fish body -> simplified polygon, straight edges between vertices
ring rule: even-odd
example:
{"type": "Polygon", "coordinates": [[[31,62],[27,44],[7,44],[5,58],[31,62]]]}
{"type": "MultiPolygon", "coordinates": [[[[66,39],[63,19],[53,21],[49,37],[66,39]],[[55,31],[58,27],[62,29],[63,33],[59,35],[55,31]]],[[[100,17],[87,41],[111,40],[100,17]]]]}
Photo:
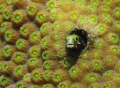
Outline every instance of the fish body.
{"type": "Polygon", "coordinates": [[[87,33],[85,31],[81,30],[75,30],[73,31],[67,36],[66,37],[65,41],[66,39],[66,46],[67,56],[66,60],[70,62],[71,64],[75,64],[78,59],[81,52],[81,51],[87,47],[87,33]]]}

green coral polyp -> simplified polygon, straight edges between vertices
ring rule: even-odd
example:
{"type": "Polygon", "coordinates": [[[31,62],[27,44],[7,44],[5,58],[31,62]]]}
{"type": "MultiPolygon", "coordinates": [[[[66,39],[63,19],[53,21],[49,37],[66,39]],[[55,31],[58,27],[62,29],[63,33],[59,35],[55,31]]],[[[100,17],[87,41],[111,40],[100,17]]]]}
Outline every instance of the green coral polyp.
{"type": "Polygon", "coordinates": [[[110,8],[109,6],[105,5],[104,5],[100,7],[103,12],[109,13],[111,9],[110,8]]]}
{"type": "Polygon", "coordinates": [[[32,46],[34,47],[30,48],[29,52],[29,56],[33,58],[36,58],[40,56],[40,50],[39,46],[32,46]]]}
{"type": "Polygon", "coordinates": [[[89,18],[90,22],[95,25],[98,23],[98,20],[96,15],[90,15],[89,18]]]}
{"type": "Polygon", "coordinates": [[[3,87],[5,87],[9,85],[8,80],[8,78],[3,75],[2,77],[1,75],[0,82],[3,87]]]}
{"type": "Polygon", "coordinates": [[[8,20],[11,18],[11,11],[7,9],[4,9],[3,12],[3,17],[8,20]]]}
{"type": "Polygon", "coordinates": [[[71,68],[70,71],[70,75],[76,75],[78,71],[78,69],[76,68],[71,68]]]}
{"type": "Polygon", "coordinates": [[[120,28],[120,21],[116,21],[115,24],[116,25],[119,30],[120,28]]]}
{"type": "Polygon", "coordinates": [[[111,47],[110,45],[110,48],[113,54],[114,54],[118,55],[120,52],[120,47],[116,45],[112,45],[111,47]]]}
{"type": "Polygon", "coordinates": [[[40,24],[44,23],[45,21],[46,23],[47,17],[47,13],[43,11],[41,11],[37,13],[36,17],[36,21],[40,24]]]}
{"type": "Polygon", "coordinates": [[[5,32],[7,29],[7,23],[5,22],[4,21],[1,25],[1,32],[4,33],[5,33],[5,32]]]}
{"type": "Polygon", "coordinates": [[[110,34],[110,39],[111,43],[115,44],[118,43],[119,39],[119,36],[117,34],[113,33],[110,34]]]}
{"type": "Polygon", "coordinates": [[[10,5],[12,4],[12,0],[6,0],[6,2],[9,6],[10,5]]]}
{"type": "Polygon", "coordinates": [[[2,13],[5,7],[4,3],[3,5],[2,3],[0,6],[0,13],[2,13]]]}
{"type": "Polygon", "coordinates": [[[114,10],[114,14],[113,12],[115,18],[119,19],[120,15],[120,8],[118,7],[117,6],[114,10]]]}
{"type": "Polygon", "coordinates": [[[64,19],[66,15],[66,13],[62,12],[58,14],[58,20],[64,19]]]}
{"type": "Polygon", "coordinates": [[[28,15],[32,16],[36,16],[35,15],[37,11],[37,7],[33,4],[32,4],[28,6],[27,7],[27,11],[28,15]]]}
{"type": "Polygon", "coordinates": [[[58,54],[58,58],[59,56],[60,58],[64,57],[64,52],[59,52],[58,54]]]}
{"type": "Polygon", "coordinates": [[[70,67],[70,62],[66,60],[63,60],[62,63],[63,67],[66,68],[70,67]]]}
{"type": "Polygon", "coordinates": [[[55,20],[57,14],[56,10],[53,10],[51,11],[49,16],[51,20],[55,20]]]}
{"type": "Polygon", "coordinates": [[[49,51],[44,51],[42,54],[42,58],[45,60],[49,59],[50,56],[49,51]]]}
{"type": "Polygon", "coordinates": [[[70,13],[70,19],[75,20],[77,20],[79,13],[76,11],[74,11],[70,13]]]}
{"type": "Polygon", "coordinates": [[[107,25],[106,25],[102,23],[98,24],[98,31],[99,35],[105,35],[103,34],[107,33],[108,29],[107,31],[107,25]]]}
{"type": "Polygon", "coordinates": [[[49,69],[51,68],[51,63],[48,61],[44,61],[43,66],[44,68],[49,69]]]}
{"type": "Polygon", "coordinates": [[[34,57],[38,56],[39,52],[37,49],[34,49],[30,51],[30,55],[34,57]]]}
{"type": "Polygon", "coordinates": [[[36,69],[37,70],[33,70],[32,73],[32,78],[35,83],[39,83],[40,82],[42,78],[41,79],[42,75],[40,71],[36,69]]]}
{"type": "Polygon", "coordinates": [[[23,39],[19,39],[16,43],[16,46],[18,49],[23,47],[24,43],[24,40],[23,39]]]}
{"type": "Polygon", "coordinates": [[[107,5],[111,4],[112,2],[112,0],[103,0],[103,3],[107,5]]]}
{"type": "Polygon", "coordinates": [[[15,86],[15,88],[24,88],[24,86],[23,82],[17,82],[15,86]]]}
{"type": "Polygon", "coordinates": [[[27,82],[28,83],[32,82],[31,81],[31,75],[32,74],[28,73],[24,75],[23,80],[27,82]]]}
{"type": "Polygon", "coordinates": [[[99,38],[96,40],[95,39],[94,46],[97,48],[104,48],[105,45],[103,44],[105,43],[104,40],[103,40],[99,38]]]}
{"type": "Polygon", "coordinates": [[[6,46],[3,51],[4,52],[4,56],[9,57],[10,55],[10,47],[8,46],[6,46]]]}
{"type": "Polygon", "coordinates": [[[55,29],[59,29],[61,27],[61,23],[57,21],[53,23],[53,28],[55,29]]]}
{"type": "Polygon", "coordinates": [[[41,42],[41,48],[44,48],[42,49],[46,48],[47,44],[48,44],[47,39],[45,36],[41,41],[40,44],[41,42]]]}
{"type": "Polygon", "coordinates": [[[53,81],[56,82],[57,82],[61,81],[62,75],[63,74],[57,73],[53,75],[53,81]]]}
{"type": "Polygon", "coordinates": [[[38,59],[36,58],[30,58],[28,61],[28,63],[32,66],[36,65],[38,61],[38,59]]]}
{"type": "Polygon", "coordinates": [[[58,86],[58,88],[67,88],[67,85],[63,82],[64,83],[59,83],[58,86]]]}
{"type": "Polygon", "coordinates": [[[69,21],[66,25],[67,30],[68,29],[72,29],[74,27],[74,23],[70,22],[69,21]]]}
{"type": "Polygon", "coordinates": [[[26,59],[25,53],[19,52],[15,52],[12,57],[13,62],[17,64],[21,64],[25,63],[26,59]]]}
{"type": "Polygon", "coordinates": [[[16,76],[20,75],[22,72],[24,67],[22,65],[18,65],[19,66],[15,67],[14,72],[13,74],[16,76]]]}
{"type": "Polygon", "coordinates": [[[37,32],[33,32],[30,36],[30,40],[31,42],[35,42],[39,37],[38,38],[39,34],[37,32]]]}
{"type": "Polygon", "coordinates": [[[56,3],[55,0],[49,0],[46,4],[47,10],[51,11],[55,6],[56,3]]]}
{"type": "Polygon", "coordinates": [[[102,23],[108,23],[109,25],[112,21],[112,19],[110,15],[105,13],[104,13],[101,15],[102,19],[102,20],[106,21],[102,23]]]}
{"type": "Polygon", "coordinates": [[[93,5],[98,6],[100,2],[98,1],[100,0],[91,0],[91,5],[93,5]]]}
{"type": "Polygon", "coordinates": [[[48,70],[47,69],[44,73],[43,78],[44,76],[44,80],[49,81],[51,80],[51,72],[48,70]]]}
{"type": "Polygon", "coordinates": [[[11,31],[7,30],[9,31],[6,31],[5,36],[6,41],[10,41],[12,39],[12,35],[11,31]]]}
{"type": "Polygon", "coordinates": [[[115,76],[113,79],[113,80],[120,81],[120,74],[119,73],[116,75],[115,76]]]}
{"type": "Polygon", "coordinates": [[[97,60],[93,61],[93,65],[92,63],[93,66],[93,70],[98,71],[102,71],[100,70],[104,67],[102,67],[102,62],[100,60],[97,60]]]}
{"type": "Polygon", "coordinates": [[[23,19],[23,14],[21,12],[17,11],[16,10],[13,14],[12,20],[14,21],[12,22],[18,23],[22,21],[23,19]]]}
{"type": "Polygon", "coordinates": [[[3,71],[4,71],[8,70],[8,66],[9,65],[5,64],[3,66],[3,71]]]}
{"type": "Polygon", "coordinates": [[[95,11],[96,13],[97,7],[93,5],[88,5],[87,7],[89,11],[90,9],[90,12],[94,13],[95,11]]]}
{"type": "Polygon", "coordinates": [[[56,48],[60,48],[61,44],[60,43],[56,43],[55,46],[56,48]]]}
{"type": "Polygon", "coordinates": [[[89,82],[95,82],[97,79],[98,78],[96,74],[92,73],[94,74],[88,74],[87,79],[89,82]]]}
{"type": "Polygon", "coordinates": [[[46,23],[45,24],[44,22],[40,28],[40,32],[42,32],[42,33],[46,31],[47,31],[48,25],[50,24],[46,23]]]}
{"type": "Polygon", "coordinates": [[[78,19],[78,23],[83,24],[87,21],[85,20],[87,20],[85,16],[80,16],[78,19]]]}

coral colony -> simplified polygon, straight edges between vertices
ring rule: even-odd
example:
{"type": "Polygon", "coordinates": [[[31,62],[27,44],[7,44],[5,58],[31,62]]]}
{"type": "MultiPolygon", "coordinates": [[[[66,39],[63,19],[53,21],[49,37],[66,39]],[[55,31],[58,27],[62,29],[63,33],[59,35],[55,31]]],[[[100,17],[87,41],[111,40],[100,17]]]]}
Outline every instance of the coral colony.
{"type": "Polygon", "coordinates": [[[120,88],[120,27],[120,0],[0,0],[0,88],[120,88]]]}

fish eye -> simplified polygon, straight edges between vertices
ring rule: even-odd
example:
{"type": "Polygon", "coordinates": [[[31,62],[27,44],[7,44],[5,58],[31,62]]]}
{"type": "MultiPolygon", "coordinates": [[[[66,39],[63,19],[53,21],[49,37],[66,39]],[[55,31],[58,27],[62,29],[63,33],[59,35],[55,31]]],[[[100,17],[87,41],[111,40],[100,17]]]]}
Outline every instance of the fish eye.
{"type": "Polygon", "coordinates": [[[78,40],[78,38],[75,39],[78,40]]]}

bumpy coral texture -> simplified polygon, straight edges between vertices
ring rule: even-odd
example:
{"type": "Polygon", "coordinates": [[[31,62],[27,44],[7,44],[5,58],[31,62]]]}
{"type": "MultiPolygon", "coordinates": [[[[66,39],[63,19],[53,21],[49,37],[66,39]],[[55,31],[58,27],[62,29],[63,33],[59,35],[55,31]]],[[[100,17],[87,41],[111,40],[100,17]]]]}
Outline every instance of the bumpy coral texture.
{"type": "Polygon", "coordinates": [[[0,88],[120,88],[120,28],[120,0],[0,0],[0,88]],[[76,28],[86,31],[88,33],[88,37],[90,40],[86,49],[83,50],[80,55],[77,62],[72,66],[70,66],[69,62],[65,61],[67,54],[65,49],[66,43],[65,39],[68,34],[76,28]]]}

